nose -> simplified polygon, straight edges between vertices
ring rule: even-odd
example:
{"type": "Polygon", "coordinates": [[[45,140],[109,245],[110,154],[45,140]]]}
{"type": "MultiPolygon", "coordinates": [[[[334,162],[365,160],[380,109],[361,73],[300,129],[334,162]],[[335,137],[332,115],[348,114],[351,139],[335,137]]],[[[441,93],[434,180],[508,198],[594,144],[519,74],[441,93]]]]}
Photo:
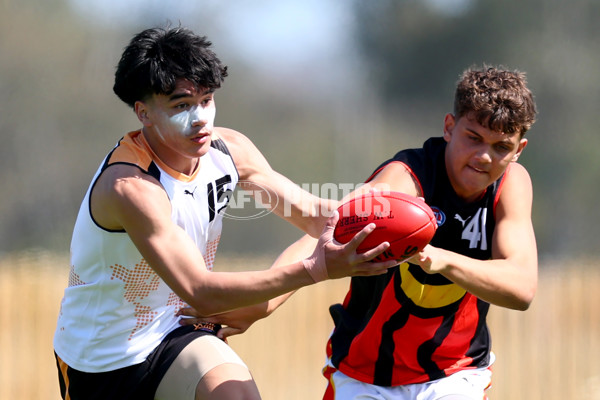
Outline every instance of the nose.
{"type": "Polygon", "coordinates": [[[191,115],[192,125],[195,126],[203,126],[207,124],[208,122],[208,115],[206,111],[202,107],[198,106],[197,106],[192,110],[191,115]]]}
{"type": "Polygon", "coordinates": [[[477,153],[477,159],[481,162],[486,163],[490,163],[492,160],[491,153],[491,149],[486,146],[486,147],[481,146],[483,147],[479,149],[477,153]]]}

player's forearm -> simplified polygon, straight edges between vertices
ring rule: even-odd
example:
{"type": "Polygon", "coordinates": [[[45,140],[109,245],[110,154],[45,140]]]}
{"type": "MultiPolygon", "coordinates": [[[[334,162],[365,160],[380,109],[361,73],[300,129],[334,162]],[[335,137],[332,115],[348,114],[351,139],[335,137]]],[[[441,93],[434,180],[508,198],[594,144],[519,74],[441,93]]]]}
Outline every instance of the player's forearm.
{"type": "Polygon", "coordinates": [[[448,263],[442,274],[446,277],[477,297],[492,304],[502,307],[519,310],[526,310],[533,300],[537,287],[537,274],[533,266],[517,265],[508,260],[475,260],[455,253],[448,259],[448,263]]]}
{"type": "Polygon", "coordinates": [[[287,297],[283,296],[300,288],[314,283],[301,261],[280,267],[261,271],[237,272],[212,272],[205,275],[192,289],[188,295],[188,303],[197,310],[201,315],[208,316],[264,302],[277,298],[274,303],[268,306],[281,304],[287,297]]]}
{"type": "MultiPolygon", "coordinates": [[[[278,268],[291,263],[302,260],[310,256],[313,252],[318,241],[310,236],[306,235],[287,248],[280,254],[271,267],[272,268],[278,268]]],[[[293,291],[269,300],[267,308],[267,315],[269,315],[285,302],[296,291],[293,291]]]]}
{"type": "Polygon", "coordinates": [[[146,241],[141,241],[138,247],[142,249],[148,262],[171,289],[184,301],[204,316],[212,315],[263,302],[310,284],[314,283],[301,260],[305,257],[299,257],[278,268],[255,267],[256,271],[238,272],[209,272],[204,265],[203,257],[192,242],[181,230],[175,229],[170,234],[153,237],[146,241]]]}
{"type": "Polygon", "coordinates": [[[274,210],[275,214],[281,217],[305,233],[314,238],[318,238],[322,232],[324,226],[331,214],[331,212],[334,208],[328,200],[323,200],[310,195],[297,201],[286,200],[284,204],[280,205],[274,210]]]}

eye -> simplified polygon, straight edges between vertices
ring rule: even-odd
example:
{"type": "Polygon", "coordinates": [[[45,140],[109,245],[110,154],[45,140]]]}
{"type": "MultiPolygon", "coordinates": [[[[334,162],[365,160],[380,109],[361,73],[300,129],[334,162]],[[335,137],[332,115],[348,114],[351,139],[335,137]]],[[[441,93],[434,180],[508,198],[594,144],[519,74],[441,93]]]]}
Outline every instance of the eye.
{"type": "Polygon", "coordinates": [[[201,106],[204,107],[208,106],[213,100],[212,96],[210,97],[204,98],[201,102],[201,106]]]}
{"type": "Polygon", "coordinates": [[[173,108],[180,110],[183,110],[188,108],[190,103],[182,102],[180,103],[175,104],[173,108]]]}
{"type": "Polygon", "coordinates": [[[495,146],[497,151],[504,153],[509,152],[512,150],[512,146],[511,146],[507,144],[498,144],[495,146]]]}

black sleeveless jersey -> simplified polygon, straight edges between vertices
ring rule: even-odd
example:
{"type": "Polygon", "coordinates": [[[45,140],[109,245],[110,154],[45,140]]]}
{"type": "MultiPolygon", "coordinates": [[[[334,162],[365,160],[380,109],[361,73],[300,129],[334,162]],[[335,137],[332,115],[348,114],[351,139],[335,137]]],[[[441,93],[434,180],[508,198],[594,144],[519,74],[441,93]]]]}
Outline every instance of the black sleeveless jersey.
{"type": "MultiPolygon", "coordinates": [[[[382,386],[392,386],[424,382],[441,378],[464,369],[489,366],[491,344],[485,319],[490,305],[477,298],[439,274],[427,274],[417,265],[404,263],[396,268],[390,269],[386,275],[371,277],[354,277],[344,303],[331,306],[330,311],[335,323],[335,328],[329,341],[327,351],[332,365],[347,375],[361,381],[382,386]]],[[[446,172],[444,154],[446,143],[442,138],[431,138],[425,142],[423,148],[401,151],[377,168],[372,177],[391,162],[401,162],[409,169],[421,188],[426,202],[434,210],[439,228],[430,244],[481,260],[491,258],[491,240],[495,225],[494,210],[504,177],[490,185],[479,199],[467,204],[455,194],[446,172]]],[[[326,376],[335,369],[325,368],[326,376]]]]}

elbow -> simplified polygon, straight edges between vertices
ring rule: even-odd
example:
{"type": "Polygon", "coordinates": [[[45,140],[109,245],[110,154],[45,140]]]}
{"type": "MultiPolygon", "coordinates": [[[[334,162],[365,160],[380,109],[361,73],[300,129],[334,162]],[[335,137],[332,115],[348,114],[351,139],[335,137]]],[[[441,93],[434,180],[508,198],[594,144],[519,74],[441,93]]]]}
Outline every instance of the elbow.
{"type": "Polygon", "coordinates": [[[532,303],[534,299],[536,290],[535,288],[531,288],[526,291],[519,296],[514,303],[512,308],[518,311],[524,311],[528,310],[532,303]]]}
{"type": "Polygon", "coordinates": [[[195,300],[197,301],[192,301],[188,302],[189,306],[193,308],[195,310],[196,316],[197,317],[208,317],[215,314],[214,307],[211,306],[205,302],[199,301],[195,300]]]}
{"type": "Polygon", "coordinates": [[[519,309],[519,311],[525,311],[529,309],[533,301],[534,297],[533,293],[531,296],[526,299],[523,300],[519,309]]]}
{"type": "Polygon", "coordinates": [[[510,291],[506,291],[501,294],[497,292],[499,296],[495,296],[490,302],[498,306],[509,309],[519,311],[524,311],[528,310],[532,303],[535,296],[536,289],[536,285],[526,287],[516,288],[510,291]]]}
{"type": "Polygon", "coordinates": [[[198,317],[209,317],[229,311],[228,309],[209,306],[203,305],[198,305],[198,303],[197,303],[191,307],[195,310],[198,317]]]}
{"type": "Polygon", "coordinates": [[[532,303],[534,299],[537,289],[538,284],[537,273],[536,274],[526,275],[521,278],[519,284],[513,287],[512,296],[512,305],[510,308],[520,311],[524,311],[528,310],[532,303]]]}
{"type": "Polygon", "coordinates": [[[511,307],[515,310],[520,311],[526,311],[529,309],[531,302],[525,301],[520,301],[522,302],[518,302],[514,307],[511,307]]]}
{"type": "Polygon", "coordinates": [[[208,317],[225,312],[225,311],[229,311],[223,304],[215,299],[211,300],[206,298],[202,298],[202,296],[195,296],[194,298],[190,299],[187,303],[195,310],[198,317],[208,317]]]}

